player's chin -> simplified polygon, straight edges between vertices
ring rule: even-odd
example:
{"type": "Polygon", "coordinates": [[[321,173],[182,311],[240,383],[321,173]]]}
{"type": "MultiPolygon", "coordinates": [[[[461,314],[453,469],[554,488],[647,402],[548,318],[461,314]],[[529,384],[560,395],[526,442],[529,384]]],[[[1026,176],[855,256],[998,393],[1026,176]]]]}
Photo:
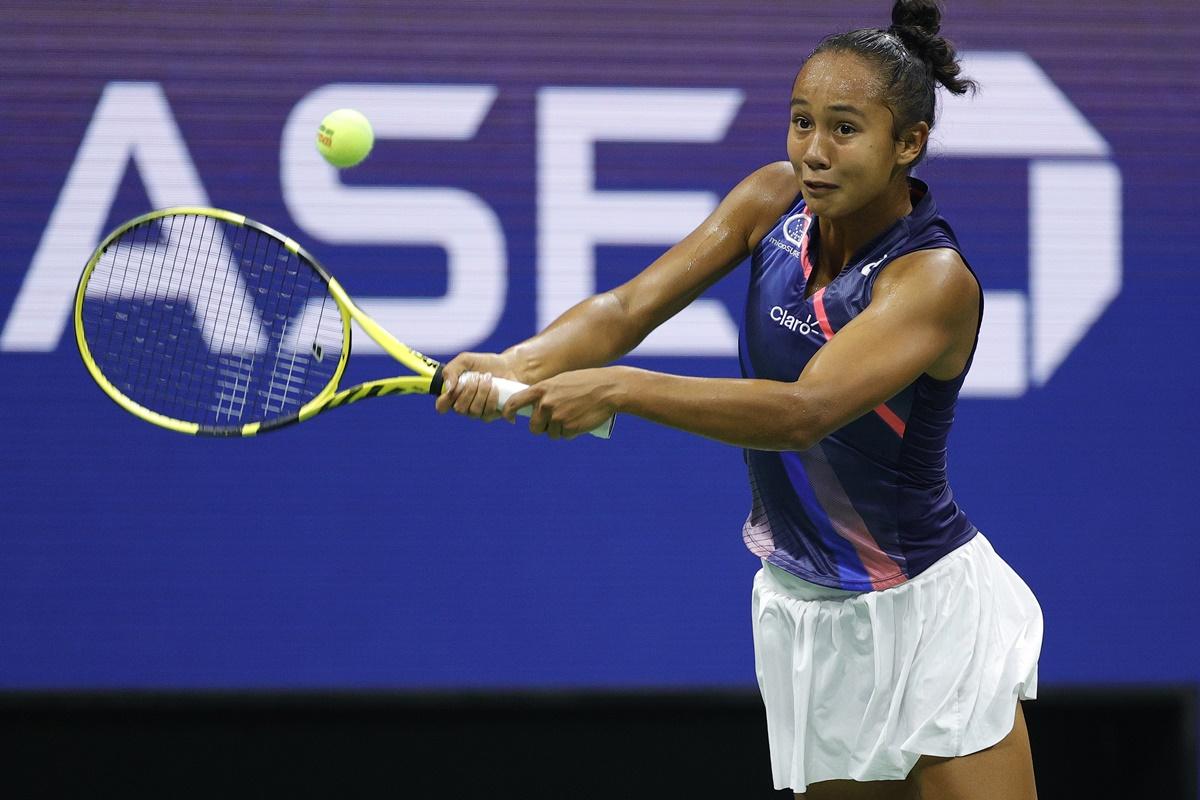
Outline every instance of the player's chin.
{"type": "Polygon", "coordinates": [[[837,196],[837,190],[830,192],[814,193],[805,188],[802,192],[806,207],[810,211],[815,215],[827,218],[833,218],[841,215],[843,211],[843,198],[837,196]]]}

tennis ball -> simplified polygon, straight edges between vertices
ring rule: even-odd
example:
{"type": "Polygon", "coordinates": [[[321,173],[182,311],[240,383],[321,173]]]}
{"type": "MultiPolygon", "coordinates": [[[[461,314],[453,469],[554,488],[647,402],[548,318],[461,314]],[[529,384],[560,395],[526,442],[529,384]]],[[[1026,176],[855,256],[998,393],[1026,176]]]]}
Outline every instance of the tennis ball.
{"type": "Polygon", "coordinates": [[[352,109],[339,109],[330,113],[322,120],[317,133],[316,146],[321,155],[332,165],[341,169],[356,165],[366,158],[373,146],[374,136],[370,123],[362,113],[352,109]]]}

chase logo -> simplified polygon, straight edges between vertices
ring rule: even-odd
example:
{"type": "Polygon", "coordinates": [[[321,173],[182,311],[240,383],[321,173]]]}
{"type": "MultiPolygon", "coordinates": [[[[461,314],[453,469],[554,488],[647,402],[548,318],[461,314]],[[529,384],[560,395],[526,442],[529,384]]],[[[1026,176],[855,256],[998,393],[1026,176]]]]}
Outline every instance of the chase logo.
{"type": "Polygon", "coordinates": [[[783,232],[786,239],[798,247],[802,246],[802,240],[812,219],[813,218],[802,212],[794,215],[787,218],[784,223],[783,232]]]}
{"type": "MultiPolygon", "coordinates": [[[[989,290],[977,353],[963,391],[968,396],[1017,397],[1046,384],[1118,295],[1122,285],[1122,176],[1106,140],[1030,56],[1021,52],[962,52],[964,72],[989,88],[977,96],[947,96],[929,152],[934,156],[971,160],[1000,158],[1025,163],[1011,178],[1028,189],[1027,287],[989,290]]],[[[357,108],[370,116],[378,139],[470,142],[478,136],[500,91],[496,85],[345,83],[320,86],[298,101],[284,123],[279,164],[282,199],[299,232],[332,245],[437,246],[447,253],[445,294],[356,296],[360,306],[380,324],[440,354],[469,350],[498,332],[509,297],[508,232],[503,218],[482,196],[455,186],[351,186],[314,151],[312,137],[328,108],[357,108]]],[[[546,86],[536,89],[537,161],[527,166],[537,188],[534,303],[538,330],[598,289],[594,248],[605,243],[672,243],[714,209],[720,198],[706,192],[614,192],[597,188],[594,149],[598,141],[722,142],[744,98],[738,89],[546,86]]],[[[56,351],[70,320],[79,267],[102,237],[129,162],[135,163],[151,207],[213,205],[160,83],[113,81],[106,84],[7,317],[0,320],[0,353],[56,351]]],[[[638,346],[639,355],[727,356],[737,350],[738,326],[719,299],[701,296],[638,346]]],[[[785,217],[778,240],[801,250],[813,217],[800,212],[785,217]]],[[[357,338],[357,351],[382,352],[367,336],[357,338]]],[[[972,199],[975,215],[988,212],[988,197],[972,199]]],[[[138,287],[123,287],[122,296],[137,297],[138,287]]]]}
{"type": "Polygon", "coordinates": [[[929,154],[944,157],[1022,159],[1027,167],[1013,177],[1028,182],[1028,282],[1026,290],[988,290],[987,309],[972,370],[963,387],[964,395],[1020,397],[1032,387],[1043,387],[1118,294],[1122,284],[1122,178],[1108,143],[1032,58],[1021,52],[969,53],[962,69],[989,89],[975,97],[948,96],[929,154]],[[1013,135],[995,136],[1001,128],[1013,135]]]}

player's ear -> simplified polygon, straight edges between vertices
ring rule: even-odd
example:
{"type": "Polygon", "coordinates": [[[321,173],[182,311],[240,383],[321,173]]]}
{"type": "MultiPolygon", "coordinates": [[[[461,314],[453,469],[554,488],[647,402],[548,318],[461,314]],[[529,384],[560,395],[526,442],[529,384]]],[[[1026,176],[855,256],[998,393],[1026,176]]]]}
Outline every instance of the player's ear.
{"type": "Polygon", "coordinates": [[[897,163],[902,168],[911,165],[920,155],[928,141],[930,129],[928,124],[924,121],[919,121],[901,133],[895,144],[897,163]]]}

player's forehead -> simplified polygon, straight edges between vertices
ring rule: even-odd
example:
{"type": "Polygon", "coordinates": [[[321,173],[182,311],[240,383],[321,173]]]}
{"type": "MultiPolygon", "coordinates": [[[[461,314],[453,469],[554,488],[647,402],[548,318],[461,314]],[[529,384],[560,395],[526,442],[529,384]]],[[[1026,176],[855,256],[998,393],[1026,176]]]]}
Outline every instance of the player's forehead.
{"type": "Polygon", "coordinates": [[[853,53],[840,51],[818,53],[807,60],[797,75],[792,88],[792,98],[815,110],[821,110],[828,106],[855,106],[869,112],[873,110],[887,111],[883,101],[883,82],[875,65],[866,59],[853,53]]]}

